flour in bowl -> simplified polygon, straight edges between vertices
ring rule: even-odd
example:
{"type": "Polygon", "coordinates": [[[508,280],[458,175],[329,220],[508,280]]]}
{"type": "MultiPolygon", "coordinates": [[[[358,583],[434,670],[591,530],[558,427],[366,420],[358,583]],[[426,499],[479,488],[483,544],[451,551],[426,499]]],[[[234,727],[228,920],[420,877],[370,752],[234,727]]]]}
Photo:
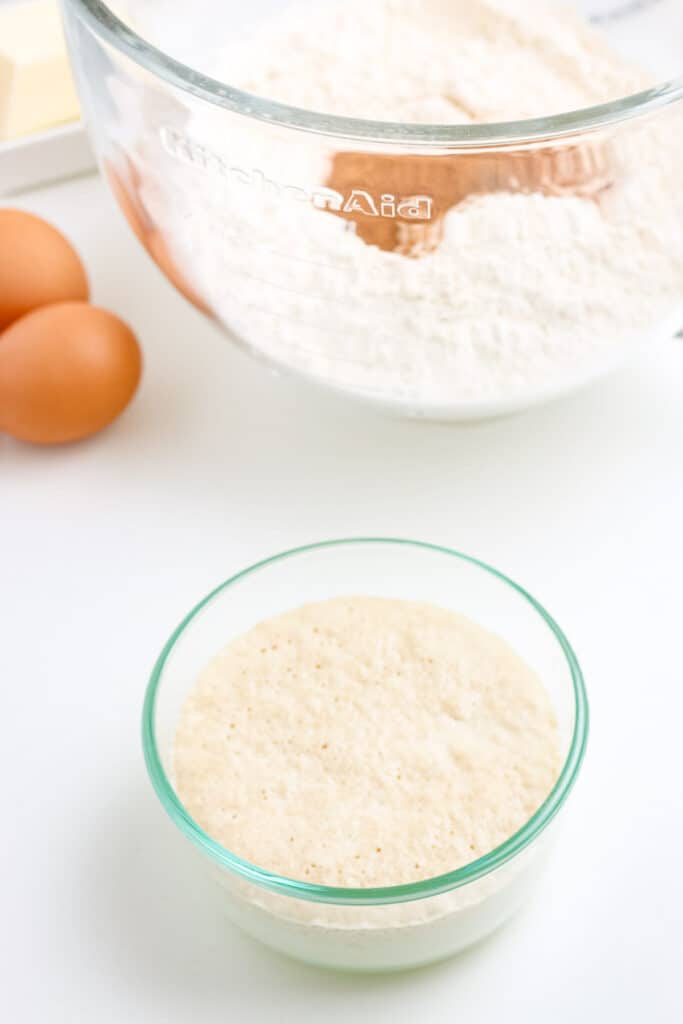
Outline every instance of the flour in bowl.
{"type": "Polygon", "coordinates": [[[376,598],[340,598],[306,606],[262,623],[229,644],[204,670],[184,707],[175,740],[176,790],[188,811],[207,833],[237,855],[267,870],[308,882],[347,887],[387,886],[408,883],[452,871],[490,852],[524,825],[548,796],[560,771],[560,740],[549,697],[533,670],[501,640],[458,614],[427,604],[376,598]]]}
{"type": "MultiPolygon", "coordinates": [[[[130,185],[183,275],[225,326],[249,349],[273,363],[344,391],[435,416],[484,404],[510,407],[573,385],[616,363],[634,347],[671,335],[683,321],[683,134],[679,107],[605,131],[480,155],[473,164],[471,151],[381,147],[284,129],[205,104],[140,106],[137,90],[126,99],[120,86],[116,98],[153,126],[125,144],[133,170],[130,185]]],[[[611,51],[604,37],[561,5],[525,0],[352,0],[339,4],[296,5],[253,33],[202,59],[214,77],[262,96],[323,113],[390,120],[468,124],[548,115],[620,98],[651,85],[651,77],[611,51]]]]}
{"type": "Polygon", "coordinates": [[[565,5],[547,0],[340,0],[318,4],[296,0],[271,19],[256,26],[251,36],[228,43],[207,65],[223,80],[252,93],[305,109],[347,117],[417,123],[477,123],[542,117],[614,100],[638,91],[651,81],[645,73],[614,53],[603,36],[565,5]]]}

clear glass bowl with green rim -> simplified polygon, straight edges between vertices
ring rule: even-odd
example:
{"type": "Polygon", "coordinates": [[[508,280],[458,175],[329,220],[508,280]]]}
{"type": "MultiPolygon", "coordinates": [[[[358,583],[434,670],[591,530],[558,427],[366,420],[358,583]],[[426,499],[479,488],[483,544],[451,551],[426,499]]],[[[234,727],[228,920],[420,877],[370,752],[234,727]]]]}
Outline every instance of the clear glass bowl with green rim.
{"type": "Polygon", "coordinates": [[[576,780],[584,756],[588,730],[588,705],[580,667],[565,634],[540,604],[516,583],[482,562],[446,548],[407,540],[360,538],[317,543],[268,558],[225,581],[200,602],[173,632],[154,667],[144,703],[143,732],[144,752],[149,774],[162,806],[218,884],[219,899],[231,920],[247,933],[279,951],[312,964],[346,970],[373,971],[399,970],[445,959],[492,933],[528,900],[550,850],[558,816],[576,780]],[[557,782],[537,811],[516,834],[478,860],[440,876],[405,885],[363,889],[330,887],[282,877],[246,861],[214,840],[189,814],[175,788],[173,759],[174,739],[181,709],[199,674],[213,655],[256,623],[286,610],[342,594],[388,597],[428,602],[462,613],[504,639],[535,670],[547,690],[559,724],[563,763],[557,782]]]}

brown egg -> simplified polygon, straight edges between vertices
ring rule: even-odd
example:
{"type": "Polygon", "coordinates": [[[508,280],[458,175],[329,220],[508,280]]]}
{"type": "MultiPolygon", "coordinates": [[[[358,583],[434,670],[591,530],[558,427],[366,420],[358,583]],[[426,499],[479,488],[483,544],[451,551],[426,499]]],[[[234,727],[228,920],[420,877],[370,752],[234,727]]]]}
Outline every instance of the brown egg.
{"type": "Polygon", "coordinates": [[[75,250],[58,230],[40,218],[20,210],[5,208],[0,210],[0,331],[19,318],[35,309],[53,303],[68,300],[87,300],[89,293],[88,281],[82,264],[75,250]]]}
{"type": "Polygon", "coordinates": [[[20,439],[40,444],[53,444],[78,440],[99,431],[117,417],[131,400],[140,379],[142,359],[136,338],[128,326],[113,314],[82,302],[65,302],[39,309],[18,320],[0,336],[0,429],[20,439]]]}
{"type": "Polygon", "coordinates": [[[211,310],[203,299],[186,279],[179,269],[162,234],[157,230],[151,230],[147,237],[147,247],[150,254],[164,274],[177,290],[199,310],[207,315],[212,316],[211,310]]]}

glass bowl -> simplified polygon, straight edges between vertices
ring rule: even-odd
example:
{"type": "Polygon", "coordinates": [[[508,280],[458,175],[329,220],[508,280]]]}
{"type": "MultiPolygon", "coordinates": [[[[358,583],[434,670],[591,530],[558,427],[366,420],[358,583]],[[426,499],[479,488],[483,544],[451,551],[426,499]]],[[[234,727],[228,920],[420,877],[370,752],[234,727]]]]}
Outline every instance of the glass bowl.
{"type": "Polygon", "coordinates": [[[341,117],[293,107],[235,88],[223,63],[216,72],[216,50],[243,30],[253,35],[288,3],[275,0],[196,0],[190,8],[176,0],[63,0],[67,33],[84,110],[102,170],[134,232],[173,285],[239,344],[272,367],[401,414],[436,419],[469,420],[511,413],[569,392],[605,374],[659,339],[672,338],[683,322],[683,85],[678,44],[683,28],[683,10],[676,0],[561,0],[594,22],[617,51],[644,66],[652,85],[598,106],[525,120],[492,124],[414,124],[341,117]],[[473,199],[483,214],[473,220],[463,209],[473,199]],[[554,207],[528,201],[545,194],[555,198],[554,207]],[[466,181],[462,203],[450,195],[466,181]]]}
{"type": "Polygon", "coordinates": [[[579,664],[564,634],[542,607],[522,588],[484,563],[441,547],[409,541],[382,539],[350,539],[310,545],[278,555],[247,569],[220,585],[191,611],[168,640],[154,668],[145,699],[143,718],[144,753],[150,777],[161,803],[180,832],[189,839],[218,884],[221,902],[233,922],[256,939],[290,956],[321,966],[358,971],[400,970],[444,959],[479,941],[503,924],[527,899],[547,858],[559,813],[577,777],[585,751],[588,726],[587,700],[579,664]],[[559,724],[564,767],[554,787],[532,818],[502,845],[460,869],[413,884],[369,889],[336,888],[284,878],[245,861],[208,836],[186,811],[174,786],[173,743],[181,708],[200,671],[217,651],[261,620],[306,603],[346,594],[362,594],[430,602],[462,613],[505,639],[538,674],[549,694],[559,724]]]}

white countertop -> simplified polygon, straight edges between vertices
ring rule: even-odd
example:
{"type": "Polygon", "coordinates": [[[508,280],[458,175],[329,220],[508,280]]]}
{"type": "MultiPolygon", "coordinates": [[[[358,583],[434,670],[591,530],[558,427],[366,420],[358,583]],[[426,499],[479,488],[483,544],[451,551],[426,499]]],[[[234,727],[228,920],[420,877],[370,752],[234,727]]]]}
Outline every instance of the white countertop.
{"type": "Polygon", "coordinates": [[[643,364],[582,395],[523,417],[464,428],[393,421],[278,379],[247,359],[176,295],[138,247],[98,181],[90,177],[42,190],[13,201],[54,221],[78,244],[92,275],[95,299],[131,321],[145,349],[146,373],[138,400],[112,429],[88,443],[49,451],[0,439],[0,673],[4,694],[1,749],[3,806],[2,1001],[8,1024],[182,1024],[375,1021],[483,1024],[679,1021],[683,1013],[682,749],[683,695],[683,342],[670,342],[643,364]],[[362,534],[407,536],[437,542],[477,555],[517,578],[549,608],[570,636],[584,669],[594,718],[589,752],[552,866],[533,905],[493,939],[446,965],[397,976],[359,978],[315,971],[272,954],[234,931],[213,903],[211,888],[194,887],[194,865],[156,802],[142,764],[139,723],[144,686],[158,650],[185,611],[214,584],[261,557],[306,541],[362,534]]]}

